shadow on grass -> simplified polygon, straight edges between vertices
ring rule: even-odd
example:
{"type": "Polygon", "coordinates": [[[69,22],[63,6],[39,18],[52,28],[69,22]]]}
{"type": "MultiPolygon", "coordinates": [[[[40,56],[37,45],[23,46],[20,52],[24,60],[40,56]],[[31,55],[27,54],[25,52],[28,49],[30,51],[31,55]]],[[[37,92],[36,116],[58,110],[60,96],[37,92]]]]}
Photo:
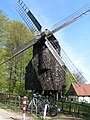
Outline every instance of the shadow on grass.
{"type": "Polygon", "coordinates": [[[83,115],[82,120],[90,120],[90,115],[83,115]]]}

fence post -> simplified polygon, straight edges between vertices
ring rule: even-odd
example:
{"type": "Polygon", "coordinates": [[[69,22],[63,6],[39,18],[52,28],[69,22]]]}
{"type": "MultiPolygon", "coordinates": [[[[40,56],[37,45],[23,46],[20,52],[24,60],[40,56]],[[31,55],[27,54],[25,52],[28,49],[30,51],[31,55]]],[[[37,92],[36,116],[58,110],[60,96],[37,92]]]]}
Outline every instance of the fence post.
{"type": "Polygon", "coordinates": [[[62,112],[63,110],[63,100],[62,102],[62,112]]]}
{"type": "Polygon", "coordinates": [[[23,101],[23,116],[22,120],[26,120],[25,119],[26,107],[26,96],[24,96],[23,101]]]}
{"type": "Polygon", "coordinates": [[[18,108],[20,112],[20,102],[21,98],[22,97],[18,96],[19,103],[17,104],[19,104],[19,108],[18,108]]]}
{"type": "Polygon", "coordinates": [[[71,102],[70,100],[69,112],[70,115],[71,113],[71,102]]]}
{"type": "Polygon", "coordinates": [[[16,105],[17,107],[16,102],[17,100],[15,95],[15,105],[14,103],[15,110],[16,112],[16,105]]]}

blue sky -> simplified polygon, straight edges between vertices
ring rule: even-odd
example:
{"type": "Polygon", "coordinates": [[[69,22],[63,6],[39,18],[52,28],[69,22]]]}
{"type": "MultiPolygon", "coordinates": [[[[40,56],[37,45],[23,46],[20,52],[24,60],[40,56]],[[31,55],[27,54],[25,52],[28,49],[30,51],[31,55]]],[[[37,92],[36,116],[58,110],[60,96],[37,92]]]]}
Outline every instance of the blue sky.
{"type": "MultiPolygon", "coordinates": [[[[90,13],[88,13],[88,14],[81,18],[77,21],[64,28],[55,34],[55,35],[58,39],[59,43],[71,60],[75,65],[82,73],[89,83],[90,83],[90,32],[89,34],[90,28],[90,13]]],[[[24,2],[29,8],[30,9],[41,24],[43,28],[43,30],[46,28],[48,28],[50,31],[54,24],[55,24],[73,13],[86,4],[89,3],[90,0],[23,0],[24,2]]],[[[23,21],[17,12],[14,7],[14,3],[18,0],[0,0],[0,9],[12,20],[18,20],[23,21]]],[[[90,7],[90,4],[89,5],[90,7]]]]}

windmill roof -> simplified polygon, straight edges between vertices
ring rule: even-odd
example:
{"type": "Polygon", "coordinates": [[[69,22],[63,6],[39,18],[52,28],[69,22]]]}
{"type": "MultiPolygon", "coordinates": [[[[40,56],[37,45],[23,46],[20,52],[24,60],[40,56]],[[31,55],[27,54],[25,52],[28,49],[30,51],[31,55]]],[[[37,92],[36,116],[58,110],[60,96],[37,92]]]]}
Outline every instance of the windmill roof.
{"type": "Polygon", "coordinates": [[[73,84],[72,82],[72,85],[75,91],[78,96],[90,96],[90,84],[73,84]]]}

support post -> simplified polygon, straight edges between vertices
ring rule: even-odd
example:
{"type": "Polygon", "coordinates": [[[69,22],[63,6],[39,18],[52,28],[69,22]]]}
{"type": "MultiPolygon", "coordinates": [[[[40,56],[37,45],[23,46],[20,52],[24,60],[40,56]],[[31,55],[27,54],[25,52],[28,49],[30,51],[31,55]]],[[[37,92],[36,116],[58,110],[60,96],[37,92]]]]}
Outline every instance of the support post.
{"type": "Polygon", "coordinates": [[[22,120],[26,120],[25,119],[26,107],[26,96],[24,96],[23,101],[23,116],[22,120]]]}

